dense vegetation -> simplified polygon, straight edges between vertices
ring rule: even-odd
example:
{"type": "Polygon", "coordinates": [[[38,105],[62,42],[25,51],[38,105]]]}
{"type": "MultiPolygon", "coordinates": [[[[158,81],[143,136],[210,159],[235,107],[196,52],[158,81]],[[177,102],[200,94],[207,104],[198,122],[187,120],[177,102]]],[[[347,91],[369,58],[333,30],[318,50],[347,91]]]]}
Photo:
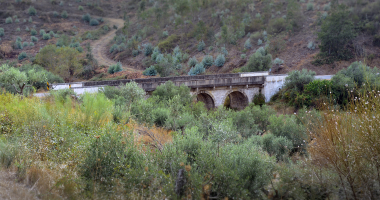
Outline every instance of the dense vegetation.
{"type": "MultiPolygon", "coordinates": [[[[214,110],[207,110],[202,102],[194,102],[187,86],[177,87],[170,81],[158,87],[149,98],[145,100],[145,93],[134,81],[118,87],[105,87],[96,94],[75,95],[70,89],[54,91],[47,98],[26,97],[3,92],[0,96],[0,132],[0,161],[2,168],[14,168],[17,173],[17,179],[38,189],[44,199],[61,198],[120,198],[124,199],[139,198],[176,198],[185,197],[195,199],[221,197],[251,199],[282,198],[324,199],[341,197],[349,199],[377,199],[380,179],[377,175],[380,166],[377,159],[380,151],[376,145],[379,141],[379,94],[371,85],[363,83],[369,78],[366,73],[364,77],[356,76],[354,83],[362,85],[361,89],[349,96],[343,111],[326,102],[326,111],[300,109],[296,115],[279,115],[268,105],[250,105],[243,110],[237,111],[221,107],[214,110]]],[[[307,90],[313,78],[312,73],[305,71],[291,74],[286,85],[293,90],[307,90]]],[[[348,77],[360,63],[353,63],[352,67],[339,73],[348,77]]],[[[14,69],[3,64],[1,73],[5,74],[14,69]]],[[[44,70],[37,66],[24,66],[25,70],[44,70]]],[[[28,84],[35,84],[30,76],[28,84]]],[[[16,73],[28,74],[22,70],[16,73]]]]}

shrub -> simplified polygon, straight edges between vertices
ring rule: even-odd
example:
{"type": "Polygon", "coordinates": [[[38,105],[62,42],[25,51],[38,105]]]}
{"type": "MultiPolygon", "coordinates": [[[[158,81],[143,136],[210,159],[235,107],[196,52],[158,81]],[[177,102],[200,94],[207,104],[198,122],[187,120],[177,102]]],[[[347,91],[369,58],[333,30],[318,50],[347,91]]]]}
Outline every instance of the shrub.
{"type": "Polygon", "coordinates": [[[146,56],[150,56],[152,54],[153,50],[153,45],[152,47],[151,43],[147,43],[143,45],[144,51],[144,55],[146,56]]]}
{"type": "Polygon", "coordinates": [[[314,10],[314,4],[312,3],[308,3],[307,6],[307,11],[311,11],[314,10]]]}
{"type": "Polygon", "coordinates": [[[11,17],[7,17],[9,18],[6,18],[5,23],[8,24],[13,23],[13,19],[11,17]]]}
{"type": "Polygon", "coordinates": [[[302,150],[306,147],[307,143],[306,142],[308,138],[307,137],[305,127],[302,125],[297,123],[297,119],[296,116],[292,115],[288,116],[283,115],[275,116],[277,115],[273,115],[269,117],[270,126],[269,124],[268,128],[272,134],[278,137],[282,136],[286,138],[291,141],[295,150],[302,150]]]}
{"type": "MultiPolygon", "coordinates": [[[[86,39],[92,39],[93,38],[91,33],[89,33],[86,35],[86,39]]],[[[112,52],[111,51],[111,53],[112,53],[112,52]]]]}
{"type": "Polygon", "coordinates": [[[254,95],[253,101],[252,102],[256,105],[257,105],[261,106],[265,104],[265,96],[261,93],[254,95]]]}
{"type": "Polygon", "coordinates": [[[330,3],[325,5],[324,4],[323,9],[325,11],[329,11],[331,8],[330,3]]]}
{"type": "Polygon", "coordinates": [[[80,46],[79,46],[75,48],[78,52],[82,53],[83,52],[83,48],[80,46]]]}
{"type": "Polygon", "coordinates": [[[220,52],[225,56],[229,55],[228,54],[228,52],[226,48],[224,47],[222,47],[220,52]]]}
{"type": "Polygon", "coordinates": [[[168,31],[163,31],[162,36],[164,38],[168,37],[169,35],[168,31]]]}
{"type": "Polygon", "coordinates": [[[46,34],[45,30],[43,29],[42,28],[39,32],[40,36],[44,36],[42,35],[46,34]]]}
{"type": "Polygon", "coordinates": [[[203,40],[199,42],[197,46],[197,50],[199,51],[203,51],[205,47],[205,44],[203,40]]]}
{"type": "Polygon", "coordinates": [[[315,49],[315,45],[314,42],[310,41],[307,46],[308,49],[310,50],[314,50],[315,49]]]}
{"type": "Polygon", "coordinates": [[[252,55],[251,55],[247,63],[242,69],[242,71],[250,72],[261,71],[265,71],[270,69],[271,68],[272,58],[271,54],[268,54],[267,50],[262,47],[261,47],[252,55]]]}
{"type": "Polygon", "coordinates": [[[16,41],[15,44],[14,48],[17,49],[23,49],[23,47],[21,41],[16,41]]]}
{"type": "Polygon", "coordinates": [[[277,58],[273,61],[273,64],[277,65],[281,65],[285,62],[281,59],[277,58]]]}
{"type": "Polygon", "coordinates": [[[25,31],[29,31],[31,30],[27,27],[26,26],[25,31]]]}
{"type": "Polygon", "coordinates": [[[43,38],[44,40],[48,40],[52,38],[51,37],[49,34],[45,33],[44,35],[43,33],[43,38]]]}
{"type": "Polygon", "coordinates": [[[190,58],[188,62],[188,66],[191,67],[195,66],[198,62],[196,58],[195,57],[191,57],[193,58],[190,58]]]}
{"type": "Polygon", "coordinates": [[[0,28],[0,37],[4,36],[4,29],[2,28],[0,28]]]}
{"type": "Polygon", "coordinates": [[[376,35],[375,37],[374,35],[373,44],[375,46],[380,47],[380,35],[376,35]]]}
{"type": "Polygon", "coordinates": [[[32,36],[37,35],[37,31],[35,29],[31,29],[31,32],[30,32],[32,36]]]}
{"type": "Polygon", "coordinates": [[[33,22],[32,17],[29,17],[28,20],[29,23],[32,23],[33,22]]]}
{"type": "Polygon", "coordinates": [[[246,54],[241,54],[240,58],[241,56],[241,59],[246,59],[246,54]]]}
{"type": "Polygon", "coordinates": [[[79,6],[78,9],[79,11],[83,11],[83,7],[81,6],[79,6]]]}
{"type": "Polygon", "coordinates": [[[180,36],[176,35],[170,35],[170,36],[165,39],[166,40],[161,41],[158,45],[159,49],[163,52],[167,51],[168,52],[172,50],[177,44],[180,39],[180,36]]]}
{"type": "Polygon", "coordinates": [[[15,0],[16,3],[21,3],[23,1],[21,0],[15,0]]]}
{"type": "Polygon", "coordinates": [[[16,41],[17,41],[21,42],[22,40],[22,38],[18,36],[16,39],[16,41]]]}
{"type": "Polygon", "coordinates": [[[315,76],[316,73],[314,71],[310,71],[306,69],[304,69],[301,71],[296,70],[288,73],[288,75],[285,80],[285,87],[289,89],[293,89],[293,88],[301,92],[303,91],[305,85],[306,85],[314,80],[315,76]]]}
{"type": "Polygon", "coordinates": [[[99,25],[99,21],[96,19],[91,19],[90,21],[90,25],[93,26],[98,26],[99,25]]]}
{"type": "MultiPolygon", "coordinates": [[[[351,53],[346,46],[354,39],[356,35],[353,22],[350,17],[351,13],[347,11],[342,9],[343,10],[337,9],[339,10],[333,12],[323,21],[320,32],[318,32],[318,39],[322,42],[319,46],[321,52],[321,56],[324,58],[341,59],[347,60],[347,59],[351,58],[351,53]]],[[[330,62],[329,59],[325,62],[330,62]]]]}
{"type": "Polygon", "coordinates": [[[117,30],[118,29],[117,25],[113,25],[113,29],[117,30]]]}
{"type": "Polygon", "coordinates": [[[80,45],[80,43],[78,42],[74,42],[76,43],[71,43],[69,46],[69,47],[74,48],[81,46],[80,45]]]}
{"type": "Polygon", "coordinates": [[[50,31],[49,34],[52,38],[54,36],[54,32],[52,31],[50,31]]]}
{"type": "Polygon", "coordinates": [[[148,76],[156,76],[157,74],[157,72],[154,66],[150,66],[150,67],[144,70],[143,75],[148,76]]]}
{"type": "Polygon", "coordinates": [[[207,68],[210,67],[213,63],[213,57],[211,55],[207,55],[203,58],[202,63],[206,69],[207,68]]]}
{"type": "Polygon", "coordinates": [[[258,39],[258,45],[261,45],[263,42],[261,39],[258,39]]]}
{"type": "Polygon", "coordinates": [[[27,58],[27,56],[26,52],[21,52],[18,56],[18,60],[24,60],[22,59],[27,58]]]}
{"type": "Polygon", "coordinates": [[[20,22],[19,19],[15,19],[15,23],[19,23],[20,22]]]}
{"type": "Polygon", "coordinates": [[[62,1],[60,1],[59,6],[63,6],[64,4],[64,2],[62,1]]]}
{"type": "Polygon", "coordinates": [[[37,13],[36,9],[32,6],[30,6],[28,10],[29,15],[33,16],[37,14],[37,13]]]}
{"type": "Polygon", "coordinates": [[[68,15],[67,11],[62,11],[61,16],[61,17],[66,19],[67,17],[68,19],[68,15]]]}
{"type": "Polygon", "coordinates": [[[59,15],[60,14],[56,11],[53,11],[53,15],[54,17],[58,17],[59,15]]]}
{"type": "Polygon", "coordinates": [[[244,46],[245,49],[250,49],[252,46],[249,38],[245,41],[244,46]]]}
{"type": "Polygon", "coordinates": [[[23,47],[27,47],[29,43],[27,42],[23,42],[23,47]]]}
{"type": "Polygon", "coordinates": [[[199,63],[197,64],[193,67],[192,67],[188,73],[188,75],[192,76],[204,73],[205,71],[205,69],[202,63],[199,63]]]}
{"type": "Polygon", "coordinates": [[[216,65],[214,66],[221,67],[224,65],[224,64],[226,60],[224,55],[223,54],[219,54],[215,60],[214,64],[216,65]]]}
{"type": "Polygon", "coordinates": [[[82,20],[84,20],[86,22],[90,22],[91,18],[90,14],[88,13],[86,13],[86,14],[82,16],[82,20]]]}
{"type": "Polygon", "coordinates": [[[108,69],[108,73],[110,74],[114,74],[114,73],[122,71],[122,65],[119,61],[117,64],[111,65],[108,69]]]}
{"type": "Polygon", "coordinates": [[[35,45],[32,41],[31,43],[30,41],[29,46],[34,46],[35,45]]]}
{"type": "Polygon", "coordinates": [[[135,58],[139,53],[139,51],[137,50],[132,50],[132,54],[135,58]]]}

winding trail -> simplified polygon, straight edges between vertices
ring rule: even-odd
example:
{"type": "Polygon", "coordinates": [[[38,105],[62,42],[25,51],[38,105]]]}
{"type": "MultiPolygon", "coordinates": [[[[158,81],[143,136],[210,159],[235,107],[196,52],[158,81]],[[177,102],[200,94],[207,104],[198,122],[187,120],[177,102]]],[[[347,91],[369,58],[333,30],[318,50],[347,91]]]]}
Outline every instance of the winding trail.
{"type": "MultiPolygon", "coordinates": [[[[110,59],[106,56],[108,51],[107,44],[113,39],[116,34],[116,29],[111,26],[115,25],[119,28],[123,27],[124,25],[124,21],[123,19],[109,18],[104,18],[104,20],[108,22],[110,25],[110,29],[112,29],[108,33],[92,43],[92,52],[99,65],[103,65],[108,66],[118,63],[117,62],[111,59],[110,59]]],[[[140,71],[133,68],[124,65],[123,68],[124,70],[135,71],[140,71]]]]}

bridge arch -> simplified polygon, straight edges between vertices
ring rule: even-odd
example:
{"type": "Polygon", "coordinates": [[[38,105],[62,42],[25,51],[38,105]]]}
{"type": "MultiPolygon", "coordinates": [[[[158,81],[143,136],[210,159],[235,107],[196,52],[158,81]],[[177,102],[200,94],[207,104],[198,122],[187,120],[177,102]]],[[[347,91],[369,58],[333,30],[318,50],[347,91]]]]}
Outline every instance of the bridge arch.
{"type": "Polygon", "coordinates": [[[196,94],[196,100],[198,101],[202,101],[205,105],[205,107],[209,110],[215,108],[215,101],[214,97],[211,93],[207,91],[202,90],[196,94]]]}
{"type": "Polygon", "coordinates": [[[229,108],[239,110],[243,110],[247,105],[248,107],[249,101],[248,96],[246,95],[244,91],[238,90],[232,90],[227,92],[223,99],[224,99],[224,106],[228,107],[229,108]]]}

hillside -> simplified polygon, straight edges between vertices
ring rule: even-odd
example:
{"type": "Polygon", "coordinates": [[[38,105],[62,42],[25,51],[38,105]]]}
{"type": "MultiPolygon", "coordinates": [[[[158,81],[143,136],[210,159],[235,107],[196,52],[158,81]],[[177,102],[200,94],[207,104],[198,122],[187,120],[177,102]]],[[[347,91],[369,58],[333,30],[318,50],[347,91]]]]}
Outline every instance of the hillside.
{"type": "Polygon", "coordinates": [[[2,0],[0,4],[0,27],[4,29],[4,33],[1,37],[1,62],[25,63],[34,62],[34,56],[47,44],[57,44],[60,36],[66,35],[70,38],[66,45],[79,42],[84,52],[87,52],[87,44],[91,44],[94,57],[98,62],[89,64],[84,54],[78,58],[83,68],[91,64],[91,72],[84,76],[83,73],[75,73],[69,78],[62,77],[67,81],[127,78],[143,77],[141,72],[153,65],[159,76],[187,75],[193,65],[188,62],[194,57],[199,64],[208,55],[208,63],[205,67],[205,74],[211,74],[239,72],[259,47],[265,47],[274,60],[279,57],[283,62],[271,64],[273,73],[284,73],[305,68],[315,71],[319,74],[333,74],[357,60],[365,61],[370,67],[378,66],[380,61],[380,49],[376,42],[379,34],[379,2],[368,0],[355,3],[348,1],[337,1],[317,0],[313,1],[277,0],[250,1],[244,0],[225,0],[221,1],[211,0],[195,1],[151,0],[147,1],[129,0],[125,1],[115,0],[104,1],[68,0],[64,1],[48,0],[33,1],[29,0],[2,0]],[[339,4],[347,6],[343,9],[350,13],[355,31],[355,37],[341,46],[351,54],[347,59],[336,59],[332,62],[316,66],[313,62],[319,53],[321,41],[318,37],[323,21],[333,14],[339,12],[339,4]],[[107,73],[107,67],[121,61],[123,71],[112,74],[107,73]],[[97,19],[101,24],[92,26],[82,18],[87,12],[91,19],[97,19]],[[222,53],[226,60],[217,67],[213,62],[222,53]],[[38,42],[31,46],[32,29],[36,30],[38,42]],[[50,39],[43,39],[43,34],[39,34],[41,29],[50,34],[50,39]],[[17,59],[21,52],[26,52],[28,59],[17,59]],[[22,48],[15,46],[18,37],[20,37],[22,48]],[[35,8],[35,14],[29,12],[30,7],[35,8]],[[199,44],[204,41],[204,47],[198,49],[199,44]],[[116,29],[116,36],[112,38],[112,34],[116,29]],[[6,22],[11,17],[12,23],[6,22]]]}

